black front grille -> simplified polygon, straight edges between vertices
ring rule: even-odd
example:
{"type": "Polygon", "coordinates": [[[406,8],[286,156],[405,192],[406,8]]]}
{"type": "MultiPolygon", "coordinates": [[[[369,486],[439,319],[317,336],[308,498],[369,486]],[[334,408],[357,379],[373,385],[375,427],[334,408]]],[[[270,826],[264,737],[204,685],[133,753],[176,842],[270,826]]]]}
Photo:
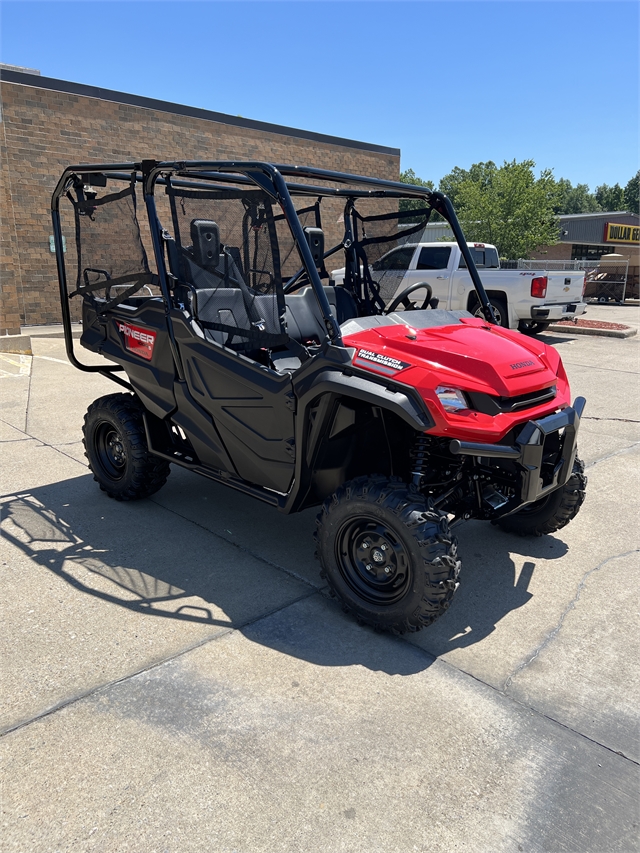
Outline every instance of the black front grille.
{"type": "Polygon", "coordinates": [[[554,399],[556,395],[556,385],[513,397],[500,397],[478,392],[465,392],[474,410],[490,415],[505,413],[529,409],[554,399]]]}

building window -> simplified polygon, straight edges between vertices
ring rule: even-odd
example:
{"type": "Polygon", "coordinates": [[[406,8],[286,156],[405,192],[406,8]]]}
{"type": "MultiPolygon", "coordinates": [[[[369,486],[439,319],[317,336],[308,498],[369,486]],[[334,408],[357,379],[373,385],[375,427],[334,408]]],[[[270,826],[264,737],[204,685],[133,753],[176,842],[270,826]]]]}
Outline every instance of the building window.
{"type": "Polygon", "coordinates": [[[572,244],[571,260],[599,260],[604,255],[615,251],[614,246],[586,245],[572,244]]]}

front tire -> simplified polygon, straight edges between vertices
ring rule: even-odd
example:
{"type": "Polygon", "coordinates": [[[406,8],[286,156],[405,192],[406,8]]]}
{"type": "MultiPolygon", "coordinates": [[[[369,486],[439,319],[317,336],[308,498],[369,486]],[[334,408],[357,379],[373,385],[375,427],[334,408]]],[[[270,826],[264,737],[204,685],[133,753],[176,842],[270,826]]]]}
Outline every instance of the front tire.
{"type": "Polygon", "coordinates": [[[90,405],[84,420],[83,428],[85,453],[91,470],[101,489],[114,499],[122,501],[136,500],[150,496],[163,486],[170,472],[170,464],[148,451],[143,419],[144,407],[134,395],[121,393],[101,397],[90,405]]]}
{"type": "Polygon", "coordinates": [[[460,562],[457,558],[457,540],[450,533],[446,514],[430,509],[425,499],[404,483],[379,476],[358,478],[341,486],[325,503],[317,519],[316,543],[318,556],[322,566],[321,576],[327,581],[331,593],[341,600],[346,610],[353,613],[359,622],[396,633],[415,632],[430,624],[447,610],[458,585],[460,562]]]}
{"type": "Polygon", "coordinates": [[[506,531],[518,534],[522,536],[539,536],[553,533],[567,525],[578,513],[586,495],[587,478],[584,473],[584,463],[576,456],[571,475],[564,486],[552,492],[544,498],[497,522],[500,527],[506,531]]]}

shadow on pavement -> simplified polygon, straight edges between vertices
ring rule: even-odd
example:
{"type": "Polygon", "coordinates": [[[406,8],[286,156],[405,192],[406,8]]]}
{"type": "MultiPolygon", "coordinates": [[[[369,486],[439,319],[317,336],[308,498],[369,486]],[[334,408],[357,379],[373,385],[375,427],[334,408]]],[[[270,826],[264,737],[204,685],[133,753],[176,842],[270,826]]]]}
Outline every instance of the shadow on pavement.
{"type": "Polygon", "coordinates": [[[534,596],[528,589],[538,561],[558,560],[567,553],[567,546],[563,541],[552,536],[525,538],[506,533],[499,528],[484,522],[473,521],[457,528],[459,554],[462,561],[461,586],[448,613],[420,635],[419,644],[437,656],[453,649],[471,646],[493,633],[498,623],[509,613],[527,604],[534,596]],[[520,570],[511,555],[518,555],[524,558],[520,570]]]}
{"type": "MultiPolygon", "coordinates": [[[[242,630],[249,639],[289,655],[323,666],[360,665],[401,675],[426,669],[433,661],[407,643],[382,658],[367,650],[369,629],[360,627],[333,602],[313,596],[313,586],[303,602],[292,591],[278,607],[251,612],[247,601],[250,589],[255,600],[257,584],[274,584],[274,578],[286,578],[270,564],[264,564],[264,575],[254,556],[237,551],[236,546],[197,526],[198,546],[189,541],[189,521],[180,520],[179,541],[172,540],[171,525],[158,518],[159,506],[152,502],[119,504],[102,495],[88,475],[2,498],[3,535],[29,558],[86,595],[146,616],[242,630]],[[216,549],[235,553],[232,574],[229,578],[229,559],[216,559],[216,549]],[[339,640],[335,634],[335,620],[343,620],[339,640]],[[153,549],[148,548],[150,535],[156,537],[153,549]],[[210,548],[202,549],[203,536],[210,548]],[[213,615],[221,610],[227,619],[213,615]],[[271,611],[269,618],[255,622],[271,611]],[[197,605],[188,599],[199,598],[197,605]]],[[[556,559],[567,553],[565,544],[551,536],[528,540],[506,534],[485,523],[472,522],[456,530],[463,564],[461,588],[446,615],[420,634],[420,646],[434,656],[455,648],[470,646],[488,636],[503,617],[532,599],[528,587],[538,559],[556,559]],[[508,551],[528,557],[519,573],[508,551]]],[[[266,516],[277,511],[247,497],[238,503],[237,530],[252,522],[252,516],[266,516]]],[[[314,543],[309,535],[308,549],[311,562],[314,543]]]]}
{"type": "Polygon", "coordinates": [[[548,332],[535,335],[535,339],[547,345],[557,345],[569,343],[575,341],[577,336],[567,337],[562,336],[562,333],[553,333],[548,332]]]}

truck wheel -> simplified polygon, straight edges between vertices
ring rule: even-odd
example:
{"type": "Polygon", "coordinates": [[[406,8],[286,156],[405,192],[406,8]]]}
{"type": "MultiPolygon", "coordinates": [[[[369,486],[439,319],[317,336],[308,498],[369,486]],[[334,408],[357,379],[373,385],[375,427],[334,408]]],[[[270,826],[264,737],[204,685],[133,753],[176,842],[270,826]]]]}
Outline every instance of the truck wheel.
{"type": "Polygon", "coordinates": [[[531,320],[524,320],[519,322],[518,328],[520,332],[530,335],[536,335],[545,332],[551,323],[533,321],[531,320]]]}
{"type": "MultiPolygon", "coordinates": [[[[508,329],[509,324],[508,313],[506,302],[502,299],[490,296],[489,301],[493,309],[497,324],[508,329]]],[[[475,316],[485,320],[482,306],[478,304],[470,309],[475,316]]]]}
{"type": "Polygon", "coordinates": [[[497,522],[500,527],[504,530],[524,536],[540,536],[544,534],[550,534],[564,527],[577,515],[585,498],[587,478],[584,474],[584,463],[576,456],[571,476],[564,486],[552,492],[540,500],[525,507],[520,511],[497,522]]]}
{"type": "Polygon", "coordinates": [[[366,623],[379,630],[390,630],[396,633],[415,632],[430,624],[447,610],[458,585],[460,562],[457,558],[457,539],[450,533],[446,514],[430,509],[425,499],[405,484],[382,476],[357,478],[343,485],[325,502],[317,520],[316,540],[318,557],[322,566],[321,576],[328,582],[331,594],[340,598],[347,612],[352,612],[360,623],[366,623]]]}
{"type": "Polygon", "coordinates": [[[85,453],[91,470],[101,489],[111,497],[123,501],[134,500],[150,496],[163,486],[170,472],[169,463],[149,453],[147,445],[143,420],[143,406],[137,398],[130,394],[121,393],[102,397],[92,403],[85,416],[83,429],[85,453]]]}

